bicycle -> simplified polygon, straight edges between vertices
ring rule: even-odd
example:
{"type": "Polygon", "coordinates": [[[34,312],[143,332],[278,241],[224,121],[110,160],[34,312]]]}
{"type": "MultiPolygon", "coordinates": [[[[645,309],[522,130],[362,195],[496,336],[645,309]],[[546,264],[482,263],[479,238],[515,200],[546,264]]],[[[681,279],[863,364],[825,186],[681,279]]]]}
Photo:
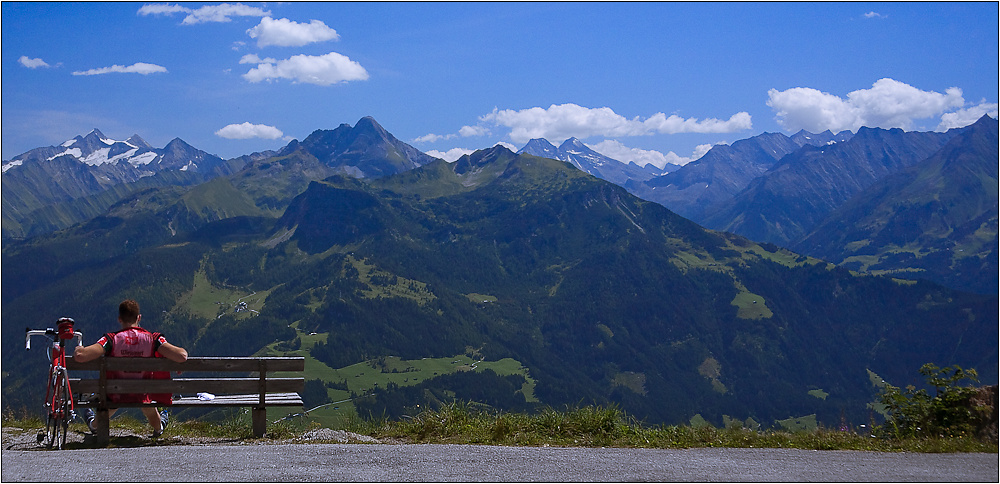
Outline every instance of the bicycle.
{"type": "Polygon", "coordinates": [[[82,333],[73,329],[74,319],[64,317],[58,320],[56,329],[48,328],[44,330],[33,330],[26,327],[26,350],[30,350],[30,341],[32,336],[45,336],[50,342],[48,355],[50,362],[48,381],[44,406],[46,414],[46,428],[37,434],[37,440],[39,444],[44,442],[47,448],[52,448],[56,444],[58,449],[62,449],[65,445],[69,422],[75,418],[75,409],[66,366],[66,350],[67,341],[78,338],[78,346],[82,346],[82,333]]]}

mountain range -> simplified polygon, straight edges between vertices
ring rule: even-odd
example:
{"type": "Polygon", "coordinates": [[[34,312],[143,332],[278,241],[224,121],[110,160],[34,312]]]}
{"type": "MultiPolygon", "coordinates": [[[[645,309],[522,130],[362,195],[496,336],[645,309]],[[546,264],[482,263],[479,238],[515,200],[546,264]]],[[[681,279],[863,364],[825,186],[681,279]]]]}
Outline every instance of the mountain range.
{"type": "Polygon", "coordinates": [[[118,141],[108,138],[96,128],[84,136],[77,136],[57,146],[42,147],[31,150],[3,163],[3,173],[14,167],[41,163],[65,156],[92,167],[107,165],[117,165],[122,162],[136,168],[139,176],[149,176],[161,170],[175,169],[183,171],[211,171],[222,164],[222,159],[194,149],[177,137],[161,149],[155,149],[138,135],[133,135],[124,141],[118,141]]]}
{"type": "Polygon", "coordinates": [[[918,132],[905,132],[900,129],[861,128],[850,140],[827,146],[810,147],[796,150],[784,156],[763,174],[753,179],[744,189],[699,220],[707,227],[739,233],[756,240],[785,245],[802,236],[825,215],[881,178],[927,158],[943,147],[954,133],[918,132]]]}
{"type": "MultiPolygon", "coordinates": [[[[335,369],[392,355],[409,360],[467,354],[493,361],[512,358],[527,370],[540,405],[613,404],[649,422],[682,423],[697,415],[717,425],[734,420],[771,424],[787,417],[814,415],[827,425],[869,421],[872,402],[882,379],[895,385],[920,384],[916,371],[924,362],[977,368],[984,384],[997,382],[998,297],[953,290],[933,283],[858,274],[824,261],[729,233],[710,230],[565,162],[493,147],[450,162],[420,157],[367,118],[353,126],[317,132],[276,152],[243,156],[244,169],[193,185],[150,187],[130,191],[97,216],[49,234],[5,242],[2,257],[3,404],[7,408],[39,401],[36,388],[44,367],[32,358],[14,357],[22,328],[71,314],[87,336],[108,330],[117,301],[132,296],[143,303],[143,322],[198,355],[239,355],[289,350],[307,356],[306,379],[323,379],[335,369]],[[253,298],[256,313],[226,311],[226,298],[253,298]]],[[[945,141],[938,164],[963,157],[978,132],[969,129],[947,157],[945,141]]]]}
{"type": "Polygon", "coordinates": [[[994,294],[998,291],[997,239],[998,215],[998,188],[996,160],[1000,159],[997,121],[986,117],[959,132],[931,156],[876,181],[831,211],[804,236],[798,238],[791,246],[794,250],[827,260],[853,270],[894,274],[900,277],[922,277],[962,290],[994,294]]]}
{"type": "Polygon", "coordinates": [[[848,140],[852,135],[848,130],[835,135],[828,131],[818,134],[802,131],[791,137],[778,133],[766,133],[727,145],[716,145],[700,158],[672,172],[642,182],[629,185],[631,191],[642,198],[660,203],[681,215],[699,222],[707,215],[713,213],[716,205],[728,201],[744,189],[753,180],[765,174],[784,156],[804,146],[824,146],[848,140]]]}
{"type": "MultiPolygon", "coordinates": [[[[361,177],[381,176],[415,168],[435,159],[394,138],[370,117],[360,119],[354,128],[345,123],[333,130],[317,130],[301,142],[294,140],[280,150],[247,155],[224,161],[220,158],[192,147],[178,137],[161,149],[154,149],[136,134],[125,141],[110,140],[96,128],[85,136],[78,136],[58,146],[36,148],[3,163],[3,240],[28,237],[61,229],[101,214],[119,200],[133,192],[151,187],[195,185],[219,176],[237,173],[244,169],[261,170],[262,161],[278,157],[280,167],[294,159],[302,173],[301,181],[313,178],[319,179],[338,173],[361,177]]],[[[306,186],[300,183],[294,187],[277,187],[278,191],[290,190],[288,199],[306,186]]]]}
{"type": "Polygon", "coordinates": [[[668,163],[662,170],[651,164],[641,166],[632,161],[625,163],[594,151],[576,138],[571,137],[565,141],[557,148],[545,139],[532,139],[517,152],[569,162],[574,166],[584,172],[625,187],[628,183],[641,182],[677,169],[681,166],[668,163]]]}
{"type": "Polygon", "coordinates": [[[220,158],[192,147],[177,137],[161,149],[154,148],[136,134],[124,141],[118,141],[108,138],[96,128],[85,136],[78,136],[57,146],[35,148],[2,164],[2,214],[3,239],[20,238],[47,233],[99,215],[131,190],[157,186],[190,186],[220,175],[233,173],[243,167],[238,163],[227,163],[220,158]]]}
{"type": "Polygon", "coordinates": [[[727,145],[717,145],[701,158],[660,176],[621,171],[623,165],[593,152],[575,160],[570,157],[583,144],[571,139],[557,149],[545,140],[532,140],[520,151],[571,162],[584,171],[626,187],[632,194],[658,203],[706,227],[736,233],[759,242],[772,243],[857,270],[927,279],[955,288],[987,294],[997,293],[997,171],[992,165],[998,156],[988,150],[998,122],[986,115],[972,126],[941,133],[861,128],[856,135],[850,131],[814,133],[801,131],[791,136],[769,132],[727,145]],[[863,232],[888,223],[860,215],[875,213],[898,220],[872,240],[855,232],[848,241],[842,232],[863,219],[871,226],[854,230],[863,232]],[[902,200],[915,194],[908,177],[937,180],[921,186],[924,205],[902,200]],[[915,173],[911,166],[929,167],[939,173],[915,173]],[[905,219],[894,212],[908,204],[905,219]],[[934,219],[935,230],[920,230],[934,219]],[[931,200],[948,199],[947,207],[931,200]],[[942,158],[952,159],[942,167],[942,158]],[[600,169],[610,165],[618,170],[600,169]],[[957,179],[971,176],[975,181],[957,179]]]}
{"type": "MultiPolygon", "coordinates": [[[[968,185],[963,197],[953,197],[949,204],[966,206],[950,210],[949,226],[965,229],[928,231],[918,240],[891,239],[888,231],[873,241],[859,238],[832,248],[826,240],[842,240],[836,230],[859,219],[857,213],[876,210],[866,203],[879,193],[885,205],[906,189],[895,185],[891,176],[886,183],[874,183],[935,156],[945,143],[969,127],[938,134],[864,128],[856,136],[849,131],[814,133],[801,131],[791,136],[771,132],[711,149],[705,156],[682,167],[668,165],[665,174],[651,165],[625,164],[594,151],[573,137],[557,147],[542,138],[529,141],[519,152],[566,161],[582,171],[625,187],[633,194],[658,203],[709,228],[731,231],[761,242],[774,243],[854,269],[924,278],[955,288],[988,294],[996,292],[998,285],[992,274],[998,260],[990,227],[995,227],[996,173],[979,167],[984,183],[968,185]],[[837,210],[855,197],[852,220],[837,222],[846,210],[837,210]]],[[[368,116],[352,127],[346,123],[333,130],[317,130],[301,142],[293,141],[280,150],[255,153],[223,161],[176,139],[158,151],[135,134],[124,142],[108,139],[98,129],[57,146],[36,148],[3,164],[3,241],[48,233],[97,216],[134,191],[167,186],[193,186],[218,176],[243,172],[232,181],[264,203],[219,214],[280,214],[293,195],[304,189],[310,181],[339,173],[364,178],[408,171],[434,159],[395,138],[368,116]],[[299,176],[279,176],[270,183],[257,183],[251,174],[294,165],[299,176]]],[[[962,153],[978,142],[963,137],[948,155],[981,163],[994,158],[988,153],[962,153]]],[[[910,218],[934,218],[938,206],[928,205],[919,215],[911,208],[910,218]]],[[[984,116],[975,126],[995,126],[997,121],[984,116]]],[[[882,207],[877,213],[888,214],[893,210],[882,207]]]]}

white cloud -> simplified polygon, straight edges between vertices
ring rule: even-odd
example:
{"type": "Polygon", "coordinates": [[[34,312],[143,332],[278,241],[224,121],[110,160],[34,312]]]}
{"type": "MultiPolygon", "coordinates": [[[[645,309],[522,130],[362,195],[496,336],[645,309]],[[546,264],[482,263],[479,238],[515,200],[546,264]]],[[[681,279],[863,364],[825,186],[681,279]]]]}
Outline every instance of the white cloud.
{"type": "Polygon", "coordinates": [[[618,137],[646,135],[656,133],[670,134],[679,133],[721,133],[751,129],[750,114],[743,112],[735,114],[728,120],[708,119],[701,121],[695,118],[686,119],[675,115],[668,117],[663,113],[657,113],[642,121],[639,117],[628,119],[616,113],[610,107],[590,108],[568,103],[560,105],[552,105],[546,109],[536,107],[520,110],[497,110],[480,117],[481,123],[490,123],[511,128],[510,139],[516,143],[524,143],[533,138],[543,138],[557,144],[571,137],[583,139],[593,136],[618,137]]]}
{"type": "Polygon", "coordinates": [[[254,54],[246,54],[240,59],[239,64],[260,64],[264,63],[273,64],[277,62],[277,60],[273,58],[267,58],[261,59],[258,55],[254,54]]]}
{"type": "MultiPolygon", "coordinates": [[[[692,154],[691,160],[693,161],[699,159],[710,151],[713,146],[716,146],[712,144],[702,144],[696,146],[692,154]]],[[[717,143],[718,144],[726,144],[722,142],[717,143]]]]}
{"type": "Polygon", "coordinates": [[[129,66],[115,65],[108,67],[97,68],[84,71],[76,71],[71,74],[76,75],[86,75],[84,76],[114,73],[133,73],[145,75],[156,73],[167,73],[167,69],[161,66],[153,64],[139,62],[129,66]]]}
{"type": "Polygon", "coordinates": [[[229,139],[248,139],[252,138],[275,139],[281,138],[284,133],[275,127],[261,124],[253,124],[245,122],[241,124],[231,124],[226,126],[215,132],[216,136],[229,139]]]}
{"type": "Polygon", "coordinates": [[[139,8],[136,14],[141,15],[172,15],[176,13],[184,13],[189,14],[180,22],[185,25],[191,25],[209,22],[228,22],[233,19],[229,17],[264,17],[271,15],[270,11],[248,6],[241,3],[234,4],[224,3],[216,5],[207,5],[193,10],[182,5],[173,5],[166,3],[149,3],[139,8]]]}
{"type": "Polygon", "coordinates": [[[642,123],[654,131],[665,134],[688,133],[727,133],[751,129],[752,125],[751,116],[746,112],[738,112],[725,121],[713,118],[700,121],[696,118],[685,119],[675,115],[667,117],[662,113],[657,113],[642,123]]]}
{"type": "Polygon", "coordinates": [[[162,4],[144,4],[137,12],[138,15],[146,16],[151,15],[171,15],[177,13],[187,13],[191,12],[191,9],[180,5],[162,4]]]}
{"type": "Polygon", "coordinates": [[[767,105],[775,111],[777,122],[787,129],[794,131],[801,129],[814,132],[850,130],[855,131],[862,126],[873,127],[910,129],[916,120],[934,117],[963,105],[962,90],[956,87],[946,89],[944,93],[925,91],[892,79],[884,78],[875,82],[871,89],[856,90],[847,94],[847,99],[811,88],[799,87],[781,91],[769,89],[767,105]]]}
{"type": "Polygon", "coordinates": [[[463,156],[474,152],[475,151],[461,148],[454,148],[445,152],[434,150],[427,151],[425,154],[442,159],[450,163],[456,161],[463,156]]]}
{"type": "Polygon", "coordinates": [[[171,15],[179,13],[189,14],[182,20],[182,24],[189,25],[210,22],[230,22],[232,17],[246,16],[255,17],[262,17],[269,16],[270,12],[256,7],[252,7],[238,3],[234,4],[223,3],[215,5],[206,5],[194,10],[178,4],[145,4],[137,11],[137,15],[171,15]]]}
{"type": "Polygon", "coordinates": [[[327,26],[323,21],[313,19],[309,24],[295,22],[286,18],[276,19],[269,17],[263,17],[258,25],[246,31],[251,38],[257,39],[257,47],[273,46],[294,47],[306,45],[310,43],[332,40],[338,40],[339,36],[335,30],[327,26]]]}
{"type": "Polygon", "coordinates": [[[887,16],[881,14],[873,11],[870,11],[866,13],[865,12],[864,17],[870,19],[875,18],[880,19],[887,18],[887,16]]]}
{"type": "Polygon", "coordinates": [[[946,113],[941,116],[941,122],[937,128],[938,131],[945,131],[952,128],[958,128],[967,126],[972,124],[979,120],[983,115],[988,115],[993,118],[998,118],[998,103],[986,103],[985,100],[978,105],[963,109],[954,112],[946,113]]]}
{"type": "Polygon", "coordinates": [[[266,11],[256,7],[252,7],[238,3],[236,4],[207,5],[191,11],[184,19],[181,24],[189,25],[208,22],[227,22],[231,21],[231,17],[239,17],[243,16],[256,17],[262,17],[270,15],[270,11],[266,11]]]}
{"type": "Polygon", "coordinates": [[[463,137],[484,136],[489,134],[489,130],[482,126],[463,126],[459,131],[459,135],[463,137]]]}
{"type": "Polygon", "coordinates": [[[508,109],[495,111],[480,118],[481,121],[511,128],[510,138],[516,143],[523,143],[535,138],[545,138],[557,144],[571,137],[584,138],[597,135],[614,136],[628,136],[641,134],[641,124],[637,121],[630,121],[606,107],[593,109],[571,104],[552,105],[548,108],[535,107],[517,111],[508,109]]]}
{"type": "Polygon", "coordinates": [[[866,122],[879,127],[886,126],[908,128],[914,119],[920,119],[934,116],[951,109],[964,106],[961,88],[953,87],[946,89],[944,94],[935,92],[923,91],[901,82],[886,78],[876,82],[871,89],[854,91],[848,94],[848,101],[853,105],[863,108],[866,122]]]}
{"type": "Polygon", "coordinates": [[[463,137],[482,136],[490,135],[488,128],[481,126],[463,126],[457,134],[439,135],[432,133],[412,139],[415,142],[421,143],[428,142],[432,143],[443,140],[447,140],[455,138],[459,136],[463,137]]]}
{"type": "Polygon", "coordinates": [[[632,162],[642,166],[651,164],[662,170],[667,164],[684,165],[701,157],[713,146],[709,144],[699,145],[694,151],[690,157],[682,157],[671,151],[665,154],[655,150],[646,150],[628,147],[616,140],[605,140],[599,143],[587,146],[597,152],[626,164],[632,162]]]}
{"type": "Polygon", "coordinates": [[[431,133],[426,135],[418,137],[412,141],[420,143],[428,142],[432,143],[437,141],[450,139],[456,136],[452,134],[448,135],[439,135],[431,133]]]}
{"type": "Polygon", "coordinates": [[[29,68],[34,69],[41,67],[51,67],[50,65],[40,58],[30,58],[26,56],[21,56],[17,61],[24,66],[29,68]]]}
{"type": "Polygon", "coordinates": [[[256,83],[264,80],[289,79],[295,82],[307,83],[325,86],[337,83],[359,80],[367,80],[369,76],[366,70],[358,63],[341,54],[333,52],[324,55],[314,56],[300,54],[275,62],[266,62],[274,59],[265,59],[260,64],[243,75],[246,80],[256,83]]]}

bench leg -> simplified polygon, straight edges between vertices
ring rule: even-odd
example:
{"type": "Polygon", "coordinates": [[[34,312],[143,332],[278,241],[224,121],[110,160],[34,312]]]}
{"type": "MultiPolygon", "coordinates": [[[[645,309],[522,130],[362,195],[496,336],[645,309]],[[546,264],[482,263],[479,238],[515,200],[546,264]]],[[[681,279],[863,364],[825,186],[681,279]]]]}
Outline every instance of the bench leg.
{"type": "Polygon", "coordinates": [[[264,436],[266,431],[267,418],[266,417],[266,408],[259,408],[255,407],[251,409],[252,415],[252,419],[253,433],[256,438],[260,438],[264,436]]]}
{"type": "Polygon", "coordinates": [[[107,446],[110,441],[110,414],[108,409],[101,409],[96,409],[94,422],[95,438],[96,444],[102,446],[107,446]]]}

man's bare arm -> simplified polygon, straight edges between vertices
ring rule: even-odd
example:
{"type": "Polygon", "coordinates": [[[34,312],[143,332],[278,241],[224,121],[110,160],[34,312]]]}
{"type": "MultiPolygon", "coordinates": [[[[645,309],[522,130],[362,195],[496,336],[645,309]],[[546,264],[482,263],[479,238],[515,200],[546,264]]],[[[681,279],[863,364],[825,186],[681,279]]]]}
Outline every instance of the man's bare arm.
{"type": "Polygon", "coordinates": [[[98,358],[104,354],[104,349],[99,343],[95,343],[88,346],[77,346],[74,351],[74,359],[77,361],[82,363],[94,360],[98,358]]]}
{"type": "Polygon", "coordinates": [[[166,342],[161,344],[157,350],[162,356],[175,362],[182,363],[187,360],[188,354],[185,349],[166,342]]]}

